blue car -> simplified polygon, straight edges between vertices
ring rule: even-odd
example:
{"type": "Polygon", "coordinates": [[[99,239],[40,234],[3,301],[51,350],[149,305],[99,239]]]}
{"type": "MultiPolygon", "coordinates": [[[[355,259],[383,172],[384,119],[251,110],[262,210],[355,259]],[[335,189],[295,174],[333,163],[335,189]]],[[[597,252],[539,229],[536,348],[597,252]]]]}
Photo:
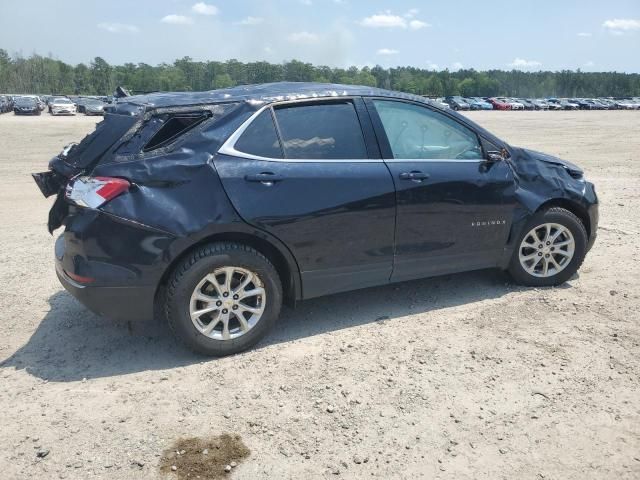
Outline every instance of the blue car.
{"type": "Polygon", "coordinates": [[[418,96],[368,87],[310,83],[274,83],[194,93],[162,93],[119,98],[92,133],[51,159],[49,171],[33,175],[44,196],[57,196],[49,216],[49,232],[65,225],[55,244],[55,269],[62,285],[89,308],[110,317],[133,320],[163,316],[179,339],[198,353],[213,355],[230,355],[256,344],[276,321],[282,305],[329,294],[444,274],[488,268],[507,269],[517,283],[538,287],[560,285],[575,274],[596,237],[598,206],[596,192],[579,167],[550,155],[510,145],[467,118],[418,96]]]}
{"type": "Polygon", "coordinates": [[[479,97],[468,97],[464,99],[470,106],[470,110],[493,110],[493,105],[479,97]]]}

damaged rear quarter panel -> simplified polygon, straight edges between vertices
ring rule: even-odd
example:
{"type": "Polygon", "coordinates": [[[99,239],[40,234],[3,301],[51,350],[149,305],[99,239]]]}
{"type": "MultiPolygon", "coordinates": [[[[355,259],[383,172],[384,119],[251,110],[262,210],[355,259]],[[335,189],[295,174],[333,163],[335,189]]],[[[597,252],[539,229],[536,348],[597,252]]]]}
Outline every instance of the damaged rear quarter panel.
{"type": "Polygon", "coordinates": [[[223,118],[212,118],[187,133],[184,138],[170,146],[135,156],[123,156],[113,155],[109,161],[98,165],[91,175],[127,178],[132,185],[128,192],[113,199],[100,209],[104,212],[123,219],[132,219],[142,224],[167,233],[172,237],[167,247],[155,261],[160,271],[190,247],[211,236],[220,233],[239,232],[261,237],[266,239],[280,250],[291,266],[296,265],[288,249],[278,240],[246,224],[238,215],[228,199],[214,166],[212,159],[221,145],[255,110],[257,106],[243,101],[228,108],[223,118]]]}

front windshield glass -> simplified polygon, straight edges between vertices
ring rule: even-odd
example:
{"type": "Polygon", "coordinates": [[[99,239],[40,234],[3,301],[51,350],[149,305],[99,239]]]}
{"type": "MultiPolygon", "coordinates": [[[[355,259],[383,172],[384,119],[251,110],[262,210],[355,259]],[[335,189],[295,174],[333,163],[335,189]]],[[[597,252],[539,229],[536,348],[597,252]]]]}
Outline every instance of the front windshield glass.
{"type": "Polygon", "coordinates": [[[25,97],[21,97],[17,99],[16,99],[15,103],[19,105],[28,106],[34,105],[36,103],[34,99],[33,98],[25,97]]]}

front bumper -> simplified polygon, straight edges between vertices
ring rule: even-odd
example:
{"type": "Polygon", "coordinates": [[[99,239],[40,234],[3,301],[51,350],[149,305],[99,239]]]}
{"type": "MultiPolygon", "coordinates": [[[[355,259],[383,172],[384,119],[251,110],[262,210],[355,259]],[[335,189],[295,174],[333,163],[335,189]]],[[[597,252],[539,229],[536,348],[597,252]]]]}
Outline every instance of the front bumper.
{"type": "Polygon", "coordinates": [[[52,108],[51,112],[52,112],[53,115],[75,115],[76,113],[76,109],[64,108],[52,108]]]}
{"type": "Polygon", "coordinates": [[[599,221],[599,204],[597,195],[595,189],[595,187],[592,183],[588,182],[588,194],[590,198],[591,203],[587,211],[589,218],[589,240],[587,246],[587,252],[592,248],[596,240],[599,221]]]}

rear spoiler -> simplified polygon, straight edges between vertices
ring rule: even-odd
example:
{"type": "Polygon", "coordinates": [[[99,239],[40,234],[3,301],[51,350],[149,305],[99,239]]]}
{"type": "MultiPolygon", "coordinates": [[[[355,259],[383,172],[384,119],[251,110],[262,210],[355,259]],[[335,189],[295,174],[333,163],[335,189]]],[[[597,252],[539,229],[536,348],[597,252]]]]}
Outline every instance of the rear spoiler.
{"type": "Polygon", "coordinates": [[[117,86],[113,95],[114,97],[119,98],[123,98],[131,96],[131,95],[128,90],[121,86],[117,86]]]}

